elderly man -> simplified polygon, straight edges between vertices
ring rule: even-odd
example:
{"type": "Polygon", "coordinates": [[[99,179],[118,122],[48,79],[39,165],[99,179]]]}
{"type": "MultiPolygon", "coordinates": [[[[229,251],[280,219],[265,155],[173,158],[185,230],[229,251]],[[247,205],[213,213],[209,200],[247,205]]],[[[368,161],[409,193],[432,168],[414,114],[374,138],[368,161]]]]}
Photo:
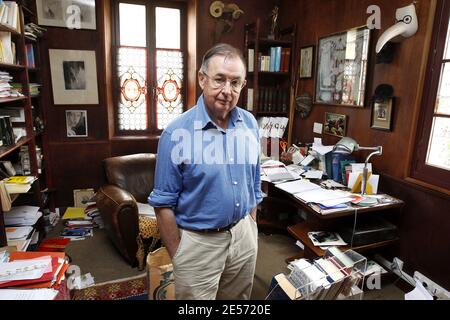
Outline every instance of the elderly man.
{"type": "Polygon", "coordinates": [[[258,126],[253,115],[236,106],[245,83],[246,70],[244,60],[239,50],[227,44],[217,44],[205,54],[198,77],[203,93],[194,107],[172,122],[162,134],[159,144],[154,191],[149,196],[149,202],[155,209],[162,239],[172,259],[174,270],[176,298],[188,300],[201,299],[249,299],[252,289],[257,253],[257,235],[256,214],[257,206],[262,200],[260,181],[259,156],[260,152],[258,126]]]}

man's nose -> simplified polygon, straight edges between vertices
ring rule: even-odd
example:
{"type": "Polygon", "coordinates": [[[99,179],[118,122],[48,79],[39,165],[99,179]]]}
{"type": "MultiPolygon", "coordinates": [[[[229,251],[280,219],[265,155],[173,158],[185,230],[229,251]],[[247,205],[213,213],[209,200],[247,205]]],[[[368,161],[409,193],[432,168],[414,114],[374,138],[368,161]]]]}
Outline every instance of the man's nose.
{"type": "Polygon", "coordinates": [[[231,84],[231,82],[230,81],[226,81],[224,87],[222,88],[222,92],[226,93],[227,94],[231,94],[232,89],[231,84]]]}

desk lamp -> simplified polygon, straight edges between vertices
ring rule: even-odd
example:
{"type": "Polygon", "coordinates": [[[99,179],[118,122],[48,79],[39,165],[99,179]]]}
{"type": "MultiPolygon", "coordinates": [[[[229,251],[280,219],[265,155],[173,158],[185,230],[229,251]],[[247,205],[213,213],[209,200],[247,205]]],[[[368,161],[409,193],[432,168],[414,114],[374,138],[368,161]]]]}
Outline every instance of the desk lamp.
{"type": "Polygon", "coordinates": [[[362,147],[353,139],[348,137],[344,137],[333,147],[333,152],[341,154],[350,154],[356,151],[364,150],[375,151],[368,155],[365,161],[363,172],[362,181],[361,191],[361,195],[364,195],[366,191],[366,187],[368,172],[367,166],[369,161],[372,156],[377,155],[382,155],[382,146],[372,147],[362,147]]]}

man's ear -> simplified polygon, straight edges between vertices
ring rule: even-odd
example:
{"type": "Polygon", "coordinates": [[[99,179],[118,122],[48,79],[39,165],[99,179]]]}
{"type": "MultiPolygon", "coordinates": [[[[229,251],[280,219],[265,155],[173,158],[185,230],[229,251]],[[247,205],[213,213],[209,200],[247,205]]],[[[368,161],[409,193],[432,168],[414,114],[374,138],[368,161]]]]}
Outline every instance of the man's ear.
{"type": "Polygon", "coordinates": [[[200,86],[203,91],[205,86],[206,77],[200,70],[198,73],[198,78],[199,86],[200,86]]]}

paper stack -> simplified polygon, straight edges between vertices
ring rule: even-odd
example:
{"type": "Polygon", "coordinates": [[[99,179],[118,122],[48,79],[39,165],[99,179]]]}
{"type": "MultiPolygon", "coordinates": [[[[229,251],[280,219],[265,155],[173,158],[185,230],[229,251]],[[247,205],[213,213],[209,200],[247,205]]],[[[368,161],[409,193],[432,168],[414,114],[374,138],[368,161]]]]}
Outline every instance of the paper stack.
{"type": "Polygon", "coordinates": [[[31,206],[19,206],[15,207],[12,207],[11,211],[4,214],[4,220],[6,226],[33,226],[39,219],[42,215],[42,212],[38,211],[41,209],[39,207],[31,206]]]}

